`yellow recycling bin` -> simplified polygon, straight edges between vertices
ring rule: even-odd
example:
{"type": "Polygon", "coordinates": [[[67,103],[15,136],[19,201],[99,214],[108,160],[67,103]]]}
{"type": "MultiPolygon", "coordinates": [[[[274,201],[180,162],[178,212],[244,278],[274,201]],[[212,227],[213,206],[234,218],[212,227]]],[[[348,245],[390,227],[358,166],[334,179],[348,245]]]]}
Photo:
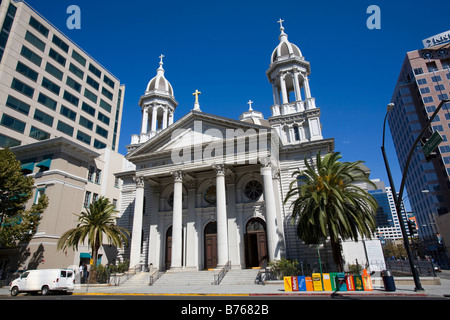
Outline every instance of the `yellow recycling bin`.
{"type": "Polygon", "coordinates": [[[331,278],[329,273],[323,273],[323,283],[324,291],[333,291],[332,289],[331,278]]]}
{"type": "Polygon", "coordinates": [[[323,291],[322,284],[321,274],[319,273],[313,273],[312,275],[313,283],[313,287],[314,291],[323,291]]]}
{"type": "Polygon", "coordinates": [[[292,277],[288,276],[290,277],[284,277],[284,288],[285,292],[291,292],[292,290],[292,277]]]}

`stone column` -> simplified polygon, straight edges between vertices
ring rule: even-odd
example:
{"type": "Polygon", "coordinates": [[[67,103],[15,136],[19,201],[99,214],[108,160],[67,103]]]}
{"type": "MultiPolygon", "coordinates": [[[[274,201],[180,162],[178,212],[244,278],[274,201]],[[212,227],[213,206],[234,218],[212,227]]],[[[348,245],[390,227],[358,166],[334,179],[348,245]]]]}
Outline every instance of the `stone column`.
{"type": "Polygon", "coordinates": [[[218,259],[218,263],[217,267],[220,268],[224,266],[228,262],[229,258],[228,247],[228,231],[227,224],[228,226],[226,207],[226,199],[225,176],[225,165],[221,164],[215,165],[213,167],[216,173],[216,196],[217,218],[217,231],[218,259]]]}
{"type": "Polygon", "coordinates": [[[154,105],[152,111],[151,131],[150,129],[151,132],[156,132],[157,130],[157,106],[154,105]]]}
{"type": "Polygon", "coordinates": [[[143,109],[141,129],[141,134],[143,134],[147,133],[148,127],[148,109],[147,107],[143,109]]]}
{"type": "Polygon", "coordinates": [[[162,129],[166,129],[168,125],[168,111],[167,106],[164,110],[161,130],[162,129]]]}
{"type": "MultiPolygon", "coordinates": [[[[285,76],[284,74],[280,76],[280,81],[282,97],[282,103],[285,104],[289,103],[289,102],[286,85],[285,80],[285,76]]],[[[282,111],[282,114],[284,114],[284,111],[282,111]]]]}
{"type": "Polygon", "coordinates": [[[171,173],[174,179],[173,213],[172,234],[172,243],[171,270],[178,270],[182,268],[182,205],[182,201],[183,197],[182,192],[182,171],[176,171],[171,173]]]}
{"type": "Polygon", "coordinates": [[[261,165],[261,175],[263,176],[264,188],[264,195],[266,216],[267,238],[267,244],[268,250],[269,260],[280,259],[280,251],[278,235],[277,230],[277,216],[276,203],[274,193],[271,163],[270,158],[264,158],[260,159],[261,165]]]}
{"type": "Polygon", "coordinates": [[[195,213],[196,205],[196,180],[192,180],[185,183],[188,193],[187,202],[188,206],[187,210],[186,225],[186,264],[185,268],[188,270],[198,270],[198,244],[199,240],[198,233],[196,229],[196,211],[195,213]]]}
{"type": "Polygon", "coordinates": [[[152,194],[152,201],[150,221],[149,241],[148,266],[153,265],[153,268],[160,269],[160,257],[165,255],[160,255],[161,241],[161,234],[157,231],[161,229],[159,211],[161,189],[162,189],[160,184],[151,186],[152,194]]]}
{"type": "Polygon", "coordinates": [[[144,197],[144,187],[145,183],[144,181],[144,177],[135,177],[136,187],[136,191],[134,208],[133,225],[131,241],[130,258],[130,268],[133,268],[140,263],[141,247],[142,233],[142,229],[144,197]]]}

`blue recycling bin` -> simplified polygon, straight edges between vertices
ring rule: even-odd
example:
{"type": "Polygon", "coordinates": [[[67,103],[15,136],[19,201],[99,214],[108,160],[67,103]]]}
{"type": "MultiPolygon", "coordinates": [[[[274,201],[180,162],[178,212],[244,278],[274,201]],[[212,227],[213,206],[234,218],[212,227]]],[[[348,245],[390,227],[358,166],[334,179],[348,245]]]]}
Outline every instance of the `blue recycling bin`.
{"type": "Polygon", "coordinates": [[[345,273],[337,273],[336,280],[336,287],[337,291],[348,291],[347,288],[345,273]]]}

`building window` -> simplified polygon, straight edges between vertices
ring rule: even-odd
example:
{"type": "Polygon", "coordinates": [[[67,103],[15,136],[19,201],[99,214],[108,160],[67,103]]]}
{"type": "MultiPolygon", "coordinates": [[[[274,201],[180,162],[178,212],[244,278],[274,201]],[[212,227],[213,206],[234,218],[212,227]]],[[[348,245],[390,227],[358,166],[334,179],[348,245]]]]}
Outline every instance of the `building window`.
{"type": "Polygon", "coordinates": [[[60,91],[60,87],[51,81],[44,77],[43,76],[42,82],[42,86],[44,87],[55,94],[55,95],[59,95],[60,91]]]}
{"type": "Polygon", "coordinates": [[[3,114],[0,124],[13,130],[23,133],[25,129],[25,123],[21,121],[9,116],[5,114],[3,114]]]}
{"type": "Polygon", "coordinates": [[[427,84],[427,80],[425,79],[418,79],[417,82],[418,85],[423,85],[427,84]]]}
{"type": "Polygon", "coordinates": [[[50,57],[63,66],[65,66],[66,60],[66,58],[54,50],[52,49],[50,49],[49,54],[50,57]]]}
{"type": "Polygon", "coordinates": [[[17,146],[21,144],[21,142],[20,141],[1,134],[0,135],[0,147],[4,148],[17,146]]]}
{"type": "Polygon", "coordinates": [[[17,64],[16,69],[16,71],[20,73],[30,79],[36,82],[38,77],[38,73],[32,69],[25,65],[19,61],[17,64]]]}
{"type": "Polygon", "coordinates": [[[33,126],[32,126],[30,130],[29,136],[32,138],[39,140],[45,140],[50,138],[50,134],[44,131],[33,126]]]}
{"type": "Polygon", "coordinates": [[[50,98],[42,93],[39,93],[38,100],[38,102],[51,109],[55,111],[57,106],[57,102],[54,100],[50,98]]]}
{"type": "Polygon", "coordinates": [[[73,132],[74,128],[71,126],[61,121],[58,121],[57,130],[58,130],[70,136],[73,136],[73,132]]]}
{"type": "Polygon", "coordinates": [[[29,49],[25,46],[23,46],[21,50],[21,55],[23,56],[33,63],[40,67],[42,60],[42,58],[31,50],[29,49]]]}
{"type": "Polygon", "coordinates": [[[25,95],[31,98],[32,98],[34,93],[34,89],[27,85],[21,81],[14,78],[12,82],[11,87],[12,88],[25,95]]]}
{"type": "Polygon", "coordinates": [[[5,105],[13,109],[26,115],[28,115],[30,109],[30,105],[27,104],[11,96],[8,96],[8,98],[5,105]]]}
{"type": "Polygon", "coordinates": [[[437,82],[442,81],[441,76],[437,75],[438,76],[434,76],[430,79],[432,79],[432,82],[437,82]]]}
{"type": "Polygon", "coordinates": [[[30,18],[29,25],[31,26],[44,36],[47,37],[48,37],[49,29],[44,26],[38,21],[33,17],[31,15],[30,18]]]}
{"type": "Polygon", "coordinates": [[[79,120],[79,124],[89,129],[90,130],[94,129],[93,128],[93,122],[89,120],[82,116],[80,116],[79,120]]]}
{"type": "Polygon", "coordinates": [[[430,91],[429,87],[422,87],[424,88],[420,88],[420,90],[421,94],[425,94],[430,93],[430,91]]]}
{"type": "Polygon", "coordinates": [[[48,62],[47,62],[45,70],[50,74],[52,75],[59,80],[62,80],[63,76],[63,72],[61,71],[57,68],[48,62]]]}
{"type": "Polygon", "coordinates": [[[36,109],[34,115],[34,119],[39,121],[49,126],[50,127],[52,127],[54,118],[51,116],[43,112],[38,109],[36,109]]]}
{"type": "Polygon", "coordinates": [[[77,139],[89,145],[90,145],[91,140],[91,136],[79,130],[77,133],[77,139]]]}
{"type": "Polygon", "coordinates": [[[95,167],[91,166],[89,167],[88,176],[88,181],[93,182],[93,178],[95,170],[95,167]]]}
{"type": "Polygon", "coordinates": [[[86,59],[82,57],[79,53],[74,50],[72,52],[72,58],[83,66],[87,65],[86,64],[86,59]]]}
{"type": "Polygon", "coordinates": [[[87,191],[86,191],[84,199],[84,203],[83,204],[84,208],[88,208],[89,206],[91,196],[91,192],[87,191]]]}
{"type": "Polygon", "coordinates": [[[68,53],[69,47],[67,44],[58,37],[55,34],[52,39],[52,42],[65,52],[68,53]]]}
{"type": "Polygon", "coordinates": [[[94,66],[93,66],[91,62],[89,66],[89,71],[90,71],[95,75],[100,78],[101,78],[101,71],[94,66]]]}
{"type": "Polygon", "coordinates": [[[94,182],[97,184],[100,184],[101,174],[102,171],[100,169],[96,169],[95,180],[94,182]]]}
{"type": "Polygon", "coordinates": [[[62,105],[60,110],[60,114],[61,114],[73,121],[75,121],[76,117],[76,112],[75,112],[68,108],[62,105]]]}
{"type": "Polygon", "coordinates": [[[45,43],[33,34],[28,31],[27,30],[25,37],[26,40],[33,45],[38,49],[41,51],[44,51],[45,47],[45,43]]]}
{"type": "Polygon", "coordinates": [[[78,107],[79,101],[79,99],[75,96],[66,91],[64,91],[64,93],[63,98],[70,103],[78,107]]]}
{"type": "Polygon", "coordinates": [[[82,108],[81,109],[92,116],[95,116],[95,112],[96,112],[94,107],[89,106],[87,103],[83,102],[82,104],[82,108]]]}
{"type": "Polygon", "coordinates": [[[414,74],[417,75],[423,74],[423,69],[421,68],[417,68],[415,69],[414,70],[414,74]]]}
{"type": "MultiPolygon", "coordinates": [[[[209,204],[215,205],[216,203],[216,186],[214,185],[207,188],[204,194],[204,200],[209,204]]],[[[173,200],[172,201],[173,203],[173,200]]]]}

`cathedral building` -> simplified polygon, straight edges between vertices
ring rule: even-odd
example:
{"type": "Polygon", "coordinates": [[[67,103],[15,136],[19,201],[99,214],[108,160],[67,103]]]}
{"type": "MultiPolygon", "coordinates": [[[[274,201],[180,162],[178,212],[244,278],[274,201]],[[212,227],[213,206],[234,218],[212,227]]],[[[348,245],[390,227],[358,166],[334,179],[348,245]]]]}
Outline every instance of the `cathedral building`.
{"type": "MultiPolygon", "coordinates": [[[[199,270],[219,268],[230,262],[232,268],[248,268],[262,266],[265,262],[286,257],[313,264],[317,261],[316,247],[305,246],[296,236],[296,228],[291,221],[290,203],[283,203],[293,177],[293,172],[304,167],[304,159],[314,159],[318,151],[324,154],[334,151],[334,139],[322,137],[320,113],[309,86],[310,64],[297,46],[289,41],[280,19],[279,43],[270,56],[270,64],[266,74],[272,87],[274,104],[270,107],[271,116],[267,119],[249,103],[249,110],[242,113],[238,120],[207,113],[200,107],[201,93],[196,89],[193,109],[174,123],[174,115],[177,105],[173,88],[165,76],[162,54],[156,76],[150,80],[139,103],[142,113],[141,132],[133,136],[126,155],[130,165],[122,172],[115,175],[123,181],[120,225],[131,231],[131,246],[122,252],[123,259],[130,259],[130,267],[142,265],[165,270],[199,270]]],[[[325,248],[321,259],[332,261],[331,250],[325,248]]],[[[363,263],[365,254],[358,260],[363,263]]]]}

